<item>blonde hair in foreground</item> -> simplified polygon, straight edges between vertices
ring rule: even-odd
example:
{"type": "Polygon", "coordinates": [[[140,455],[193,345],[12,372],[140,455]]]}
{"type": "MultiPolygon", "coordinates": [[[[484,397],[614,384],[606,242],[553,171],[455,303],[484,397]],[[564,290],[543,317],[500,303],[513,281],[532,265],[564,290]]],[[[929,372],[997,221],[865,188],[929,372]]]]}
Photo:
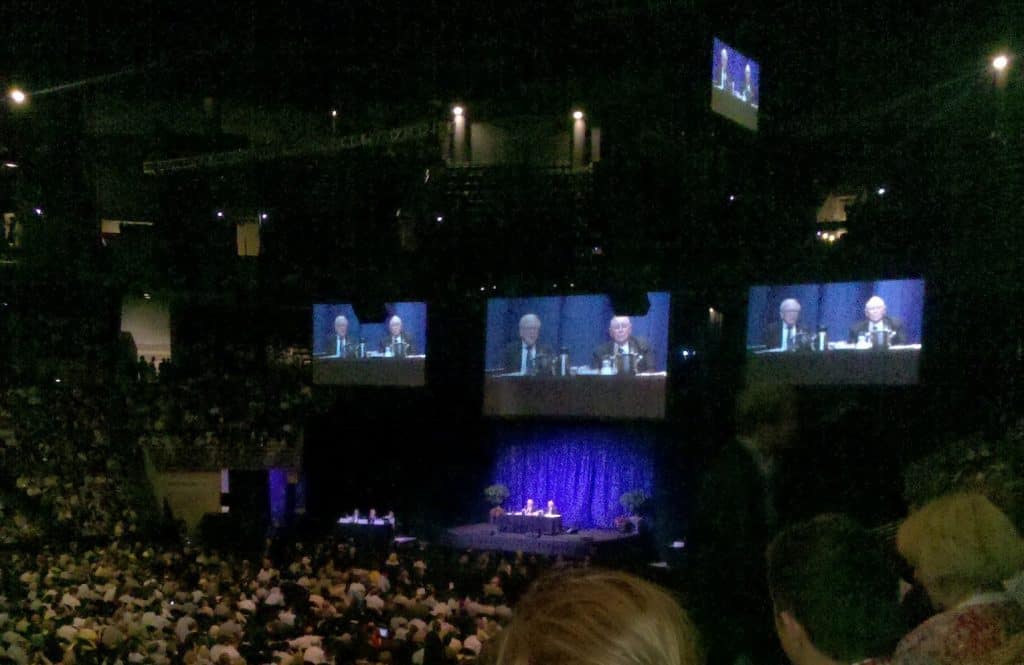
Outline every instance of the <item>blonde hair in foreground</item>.
{"type": "Polygon", "coordinates": [[[537,581],[517,605],[515,617],[503,635],[496,659],[497,665],[697,665],[703,662],[697,632],[687,615],[666,591],[637,577],[618,572],[589,569],[580,571],[553,573],[537,581]]]}
{"type": "Polygon", "coordinates": [[[1001,582],[1012,577],[1024,567],[1024,542],[1008,517],[985,497],[977,493],[956,493],[931,501],[904,521],[897,534],[897,545],[900,552],[916,570],[916,575],[934,599],[936,593],[949,598],[987,589],[1001,588],[1001,582]]]}

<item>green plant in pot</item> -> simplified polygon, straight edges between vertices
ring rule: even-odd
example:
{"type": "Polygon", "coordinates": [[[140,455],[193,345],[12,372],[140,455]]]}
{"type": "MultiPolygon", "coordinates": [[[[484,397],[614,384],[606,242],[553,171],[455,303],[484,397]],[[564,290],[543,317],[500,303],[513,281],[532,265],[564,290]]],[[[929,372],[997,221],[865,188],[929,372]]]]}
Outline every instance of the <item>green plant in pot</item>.
{"type": "Polygon", "coordinates": [[[489,513],[490,520],[492,523],[499,517],[505,513],[505,511],[502,505],[508,498],[510,494],[508,487],[503,484],[497,483],[489,486],[484,489],[484,495],[488,502],[491,503],[492,507],[489,513]]]}

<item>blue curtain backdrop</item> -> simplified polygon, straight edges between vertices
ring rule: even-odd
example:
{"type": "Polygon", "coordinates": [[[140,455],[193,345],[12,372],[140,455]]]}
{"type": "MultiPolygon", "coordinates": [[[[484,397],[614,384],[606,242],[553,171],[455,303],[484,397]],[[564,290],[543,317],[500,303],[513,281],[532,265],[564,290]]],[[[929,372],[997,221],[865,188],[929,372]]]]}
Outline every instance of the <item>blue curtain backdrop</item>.
{"type": "Polygon", "coordinates": [[[779,306],[785,298],[796,298],[801,304],[800,323],[809,330],[816,331],[819,326],[825,326],[830,340],[845,341],[851,326],[865,319],[864,306],[869,297],[876,295],[885,300],[888,316],[902,320],[908,343],[921,343],[924,294],[924,280],[895,280],[751,287],[749,294],[747,334],[747,346],[761,345],[768,326],[780,320],[779,306]]]}
{"type": "Polygon", "coordinates": [[[334,332],[334,319],[339,315],[343,315],[349,320],[349,336],[356,341],[361,338],[366,342],[368,350],[376,350],[378,342],[387,334],[387,320],[396,315],[402,319],[404,331],[412,335],[417,353],[425,354],[427,346],[426,330],[427,326],[427,305],[422,302],[398,302],[384,304],[388,315],[384,323],[361,323],[355,313],[351,304],[313,304],[313,354],[327,353],[328,349],[322,348],[324,339],[334,332]]]}
{"type": "Polygon", "coordinates": [[[511,492],[505,509],[518,511],[530,497],[540,506],[553,499],[563,517],[563,525],[581,528],[611,528],[615,517],[624,513],[618,499],[624,492],[640,489],[652,497],[654,490],[653,442],[649,436],[633,432],[574,427],[570,428],[545,428],[507,433],[499,437],[499,446],[493,473],[493,482],[505,484],[511,492]]]}
{"type": "MultiPolygon", "coordinates": [[[[609,296],[604,295],[571,296],[492,299],[488,301],[485,366],[489,370],[501,369],[502,351],[511,342],[519,341],[518,324],[521,317],[528,313],[535,313],[542,321],[539,343],[551,347],[556,352],[563,347],[569,349],[570,363],[577,366],[590,363],[594,348],[609,340],[608,325],[614,314],[609,296]]],[[[648,340],[654,355],[654,371],[665,371],[669,332],[670,296],[668,292],[649,292],[650,307],[646,316],[631,318],[634,336],[648,340]]]]}

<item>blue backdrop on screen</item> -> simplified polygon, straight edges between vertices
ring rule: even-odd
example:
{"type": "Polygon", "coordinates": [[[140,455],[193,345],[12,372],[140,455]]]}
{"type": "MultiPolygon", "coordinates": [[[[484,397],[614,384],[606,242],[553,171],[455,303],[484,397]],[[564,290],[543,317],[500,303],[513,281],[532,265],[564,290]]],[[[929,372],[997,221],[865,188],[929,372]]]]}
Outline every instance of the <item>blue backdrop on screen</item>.
{"type": "Polygon", "coordinates": [[[427,305],[422,302],[397,302],[384,304],[388,315],[384,323],[361,323],[355,313],[351,304],[313,304],[313,328],[312,339],[314,355],[329,353],[328,349],[324,347],[324,340],[334,333],[334,320],[339,315],[344,315],[349,321],[349,337],[355,340],[361,339],[365,341],[369,350],[376,350],[380,340],[388,334],[386,321],[396,314],[402,319],[403,330],[412,336],[417,354],[425,354],[427,347],[427,305]]]}
{"type": "Polygon", "coordinates": [[[529,497],[541,508],[550,498],[554,500],[566,526],[585,528],[607,528],[613,526],[614,518],[625,513],[618,500],[627,491],[642,489],[649,497],[654,493],[654,464],[652,435],[618,430],[610,431],[594,427],[540,428],[525,432],[516,431],[499,435],[499,445],[492,478],[493,482],[505,484],[511,492],[505,507],[509,510],[520,510],[529,497]]]}
{"type": "MultiPolygon", "coordinates": [[[[489,370],[502,369],[502,351],[509,343],[519,341],[518,326],[520,318],[527,313],[537,314],[542,323],[538,344],[550,346],[556,353],[563,347],[569,350],[570,364],[576,366],[589,364],[595,347],[610,340],[608,329],[611,318],[615,315],[609,297],[605,295],[567,296],[519,298],[496,298],[488,301],[485,368],[489,370]]],[[[650,305],[647,315],[630,317],[633,337],[646,339],[654,355],[654,371],[665,371],[669,331],[670,295],[666,292],[652,292],[648,294],[650,305]]]]}
{"type": "Polygon", "coordinates": [[[924,281],[916,279],[751,287],[749,294],[747,333],[747,346],[762,345],[766,331],[770,325],[780,320],[779,306],[785,298],[796,298],[801,304],[800,325],[815,332],[820,325],[826,327],[830,341],[846,341],[849,330],[853,325],[865,319],[864,307],[867,300],[876,294],[886,302],[887,316],[902,320],[907,344],[921,344],[924,295],[924,281]]]}
{"type": "Polygon", "coordinates": [[[712,85],[716,87],[722,87],[722,53],[723,49],[727,52],[725,73],[726,77],[726,86],[724,90],[726,92],[744,95],[744,101],[753,105],[759,105],[759,90],[760,68],[758,63],[737,51],[717,38],[713,39],[712,85]],[[751,93],[745,93],[746,85],[746,69],[749,64],[750,70],[750,83],[751,93]]]}

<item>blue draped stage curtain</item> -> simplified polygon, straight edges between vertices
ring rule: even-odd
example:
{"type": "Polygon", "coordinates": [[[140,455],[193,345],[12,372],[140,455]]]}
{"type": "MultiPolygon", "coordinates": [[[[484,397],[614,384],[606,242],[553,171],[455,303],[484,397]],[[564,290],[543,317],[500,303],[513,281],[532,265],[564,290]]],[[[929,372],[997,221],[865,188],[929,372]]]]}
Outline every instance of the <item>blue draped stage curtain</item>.
{"type": "Polygon", "coordinates": [[[493,482],[507,485],[511,493],[505,509],[518,511],[531,497],[540,508],[550,499],[554,500],[563,518],[563,525],[581,528],[611,528],[616,516],[624,514],[618,498],[625,492],[639,489],[652,497],[654,490],[653,442],[650,435],[618,429],[545,427],[531,430],[500,433],[498,450],[493,475],[493,482]]]}

